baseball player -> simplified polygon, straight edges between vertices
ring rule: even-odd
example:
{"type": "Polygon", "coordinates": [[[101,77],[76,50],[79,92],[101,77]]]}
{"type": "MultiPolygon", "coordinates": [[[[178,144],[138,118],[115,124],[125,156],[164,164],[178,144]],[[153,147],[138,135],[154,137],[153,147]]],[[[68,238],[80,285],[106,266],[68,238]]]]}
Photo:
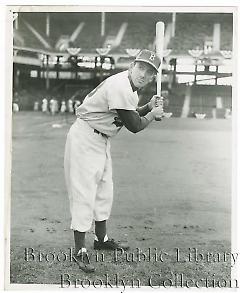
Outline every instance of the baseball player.
{"type": "Polygon", "coordinates": [[[13,112],[19,112],[19,107],[18,103],[14,102],[13,101],[12,109],[13,107],[13,112]]]}
{"type": "Polygon", "coordinates": [[[93,219],[95,222],[95,232],[94,249],[99,250],[114,250],[122,248],[125,250],[129,247],[123,243],[119,243],[112,239],[109,239],[107,234],[106,223],[110,215],[113,197],[112,166],[110,150],[110,141],[120,130],[124,126],[131,132],[136,133],[144,129],[158,116],[163,116],[163,111],[159,97],[153,96],[149,103],[143,106],[138,108],[139,97],[137,91],[153,81],[158,71],[160,64],[160,60],[153,51],[146,50],[142,50],[127,70],[109,77],[100,84],[91,92],[86,97],[83,102],[76,110],[77,119],[71,127],[68,133],[65,148],[64,165],[66,185],[70,202],[71,220],[71,228],[74,233],[75,248],[76,258],[81,269],[87,272],[92,272],[96,269],[90,263],[85,245],[85,234],[91,227],[93,219]]]}
{"type": "Polygon", "coordinates": [[[48,101],[45,97],[42,101],[42,112],[44,113],[48,112],[48,101]]]}
{"type": "Polygon", "coordinates": [[[68,111],[69,113],[73,113],[74,111],[73,107],[73,103],[72,99],[69,99],[68,102],[67,106],[68,104],[68,111]]]}
{"type": "Polygon", "coordinates": [[[66,112],[67,108],[66,106],[66,102],[64,101],[61,102],[60,113],[62,113],[62,114],[66,112]]]}
{"type": "Polygon", "coordinates": [[[40,110],[39,109],[39,101],[35,101],[34,104],[33,110],[36,111],[40,110]]]}

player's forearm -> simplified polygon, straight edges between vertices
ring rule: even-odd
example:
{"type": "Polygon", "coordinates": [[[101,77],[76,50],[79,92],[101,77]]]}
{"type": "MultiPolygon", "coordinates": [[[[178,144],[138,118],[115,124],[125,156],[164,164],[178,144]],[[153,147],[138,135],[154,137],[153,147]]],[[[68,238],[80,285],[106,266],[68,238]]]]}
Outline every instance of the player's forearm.
{"type": "Polygon", "coordinates": [[[145,115],[146,116],[140,117],[140,121],[138,125],[135,128],[135,132],[133,131],[135,133],[136,133],[146,128],[154,119],[154,117],[152,113],[150,112],[145,115]]]}
{"type": "Polygon", "coordinates": [[[140,117],[139,113],[136,111],[121,110],[117,110],[118,114],[122,121],[125,127],[130,131],[134,133],[136,133],[144,129],[145,128],[154,120],[154,116],[151,112],[144,116],[145,117],[140,117]]]}
{"type": "Polygon", "coordinates": [[[137,112],[138,112],[140,116],[144,116],[151,111],[150,106],[149,108],[149,103],[148,103],[143,106],[137,108],[137,112]]]}

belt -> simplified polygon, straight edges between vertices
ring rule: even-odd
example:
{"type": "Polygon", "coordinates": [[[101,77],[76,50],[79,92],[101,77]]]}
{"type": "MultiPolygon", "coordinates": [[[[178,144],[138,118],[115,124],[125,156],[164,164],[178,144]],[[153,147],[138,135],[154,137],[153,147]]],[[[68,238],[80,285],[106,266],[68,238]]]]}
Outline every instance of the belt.
{"type": "Polygon", "coordinates": [[[94,129],[94,133],[100,134],[104,137],[107,138],[109,137],[105,134],[101,132],[96,129],[94,129]]]}

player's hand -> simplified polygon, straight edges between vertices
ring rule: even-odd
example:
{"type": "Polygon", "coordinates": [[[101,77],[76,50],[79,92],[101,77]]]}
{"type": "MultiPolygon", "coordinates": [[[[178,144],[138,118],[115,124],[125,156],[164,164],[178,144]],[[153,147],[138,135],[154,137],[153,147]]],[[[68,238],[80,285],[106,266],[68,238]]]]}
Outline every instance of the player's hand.
{"type": "Polygon", "coordinates": [[[151,110],[155,107],[163,106],[163,104],[164,98],[157,95],[154,95],[151,99],[148,104],[149,109],[151,110]]]}
{"type": "Polygon", "coordinates": [[[161,106],[157,106],[159,107],[153,107],[153,110],[152,108],[151,112],[156,120],[157,117],[157,119],[161,119],[164,115],[163,107],[161,106]]]}

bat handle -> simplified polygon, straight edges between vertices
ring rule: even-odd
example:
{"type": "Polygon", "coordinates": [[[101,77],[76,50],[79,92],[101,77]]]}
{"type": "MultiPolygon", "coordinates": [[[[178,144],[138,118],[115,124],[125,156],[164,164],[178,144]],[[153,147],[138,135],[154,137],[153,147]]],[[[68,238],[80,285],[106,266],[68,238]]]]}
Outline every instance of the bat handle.
{"type": "MultiPolygon", "coordinates": [[[[158,102],[160,102],[160,106],[163,107],[163,98],[159,96],[157,99],[158,99],[158,102]]],[[[162,116],[156,116],[155,119],[155,121],[162,121],[162,116]]]]}

